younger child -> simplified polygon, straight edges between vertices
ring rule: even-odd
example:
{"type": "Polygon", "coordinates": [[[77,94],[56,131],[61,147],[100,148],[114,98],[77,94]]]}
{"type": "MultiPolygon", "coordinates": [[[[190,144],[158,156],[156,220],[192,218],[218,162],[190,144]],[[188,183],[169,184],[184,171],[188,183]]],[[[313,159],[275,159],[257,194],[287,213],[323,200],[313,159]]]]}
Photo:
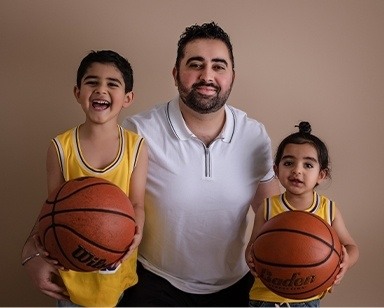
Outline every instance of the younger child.
{"type": "Polygon", "coordinates": [[[36,237],[38,223],[37,221],[23,249],[22,262],[35,285],[44,293],[59,300],[58,306],[115,306],[125,289],[137,283],[138,278],[136,272],[137,248],[141,240],[144,221],[144,195],[146,182],[148,161],[147,148],[142,137],[118,125],[118,117],[121,110],[131,105],[133,101],[133,74],[131,66],[127,60],[114,51],[104,50],[89,53],[81,62],[77,74],[77,82],[73,94],[85,113],[85,122],[53,138],[47,154],[47,172],[48,194],[66,181],[83,176],[93,176],[107,179],[121,188],[129,197],[134,207],[137,227],[135,237],[129,251],[122,261],[113,269],[90,272],[80,272],[64,269],[43,250],[36,237]]]}
{"type": "Polygon", "coordinates": [[[249,307],[272,307],[276,305],[287,304],[292,307],[318,307],[321,299],[326,292],[305,300],[296,300],[282,297],[267,289],[257,276],[254,270],[254,266],[250,252],[252,244],[263,224],[274,216],[286,211],[300,210],[315,214],[326,220],[336,231],[343,246],[341,269],[336,278],[334,284],[339,284],[348,269],[354,265],[358,259],[359,253],[357,245],[345,226],[342,215],[334,203],[326,197],[317,194],[314,188],[330,176],[328,152],[327,148],[323,142],[311,133],[311,125],[307,122],[300,122],[299,127],[299,132],[290,135],[283,140],[277,150],[274,166],[276,174],[281,184],[287,190],[282,194],[266,199],[257,212],[251,238],[246,253],[246,259],[251,271],[256,278],[250,293],[249,307]]]}

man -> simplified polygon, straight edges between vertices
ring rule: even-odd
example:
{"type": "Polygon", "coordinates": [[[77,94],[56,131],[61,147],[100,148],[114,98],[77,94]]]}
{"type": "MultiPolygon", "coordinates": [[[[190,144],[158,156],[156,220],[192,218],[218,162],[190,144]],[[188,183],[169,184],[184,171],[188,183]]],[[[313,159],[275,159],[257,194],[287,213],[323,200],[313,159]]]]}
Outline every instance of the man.
{"type": "Polygon", "coordinates": [[[139,283],[126,292],[120,304],[127,306],[248,306],[248,295],[253,279],[244,259],[246,219],[250,204],[255,210],[265,197],[280,193],[273,171],[270,140],[262,124],[247,117],[245,113],[226,104],[231,91],[235,76],[232,46],[228,35],[214,22],[188,27],[180,37],[173,76],[180,95],[174,100],[124,121],[123,126],[137,132],[146,139],[149,150],[149,161],[145,203],[146,219],[141,246],[138,267],[139,283]]]}

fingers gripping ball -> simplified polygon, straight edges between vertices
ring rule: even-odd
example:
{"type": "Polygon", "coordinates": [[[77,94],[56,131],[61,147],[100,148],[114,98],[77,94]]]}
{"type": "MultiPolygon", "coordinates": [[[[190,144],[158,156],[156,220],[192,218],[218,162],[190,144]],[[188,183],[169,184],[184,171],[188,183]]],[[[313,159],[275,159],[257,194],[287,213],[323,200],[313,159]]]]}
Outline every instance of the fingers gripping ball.
{"type": "Polygon", "coordinates": [[[42,208],[39,218],[39,235],[43,245],[53,259],[57,259],[65,268],[77,271],[93,271],[108,267],[121,259],[127,251],[133,239],[135,232],[135,219],[133,207],[127,196],[119,187],[104,179],[93,177],[83,177],[66,182],[49,196],[42,208]]]}
{"type": "Polygon", "coordinates": [[[265,286],[275,293],[285,298],[298,299],[306,299],[320,294],[331,286],[340,268],[342,250],[340,242],[336,233],[330,225],[318,216],[302,211],[290,211],[278,215],[267,221],[261,229],[253,245],[254,262],[258,276],[265,286]]]}

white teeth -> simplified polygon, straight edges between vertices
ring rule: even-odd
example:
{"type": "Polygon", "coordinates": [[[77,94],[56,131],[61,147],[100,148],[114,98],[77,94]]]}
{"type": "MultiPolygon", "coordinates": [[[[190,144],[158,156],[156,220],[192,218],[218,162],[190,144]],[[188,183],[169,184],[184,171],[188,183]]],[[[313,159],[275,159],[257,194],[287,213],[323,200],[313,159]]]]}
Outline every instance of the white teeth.
{"type": "Polygon", "coordinates": [[[108,101],[102,100],[94,100],[93,103],[102,104],[109,105],[110,103],[108,101]]]}
{"type": "Polygon", "coordinates": [[[93,100],[92,103],[93,108],[95,108],[95,110],[105,110],[109,108],[111,104],[111,103],[105,100],[93,100]]]}

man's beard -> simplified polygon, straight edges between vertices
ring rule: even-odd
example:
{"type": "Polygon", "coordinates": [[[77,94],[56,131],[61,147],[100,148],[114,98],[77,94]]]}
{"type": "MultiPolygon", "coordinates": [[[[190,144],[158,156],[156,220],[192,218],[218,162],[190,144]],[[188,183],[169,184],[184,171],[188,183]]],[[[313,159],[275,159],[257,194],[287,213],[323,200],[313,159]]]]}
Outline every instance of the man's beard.
{"type": "Polygon", "coordinates": [[[181,100],[190,108],[195,111],[201,114],[206,114],[215,112],[222,108],[226,102],[230,94],[232,88],[232,84],[228,91],[221,93],[221,87],[202,81],[193,85],[191,90],[188,93],[188,88],[187,90],[178,79],[178,87],[181,100]],[[197,92],[196,88],[200,86],[209,86],[215,88],[217,93],[215,97],[207,96],[203,95],[197,92]]]}

